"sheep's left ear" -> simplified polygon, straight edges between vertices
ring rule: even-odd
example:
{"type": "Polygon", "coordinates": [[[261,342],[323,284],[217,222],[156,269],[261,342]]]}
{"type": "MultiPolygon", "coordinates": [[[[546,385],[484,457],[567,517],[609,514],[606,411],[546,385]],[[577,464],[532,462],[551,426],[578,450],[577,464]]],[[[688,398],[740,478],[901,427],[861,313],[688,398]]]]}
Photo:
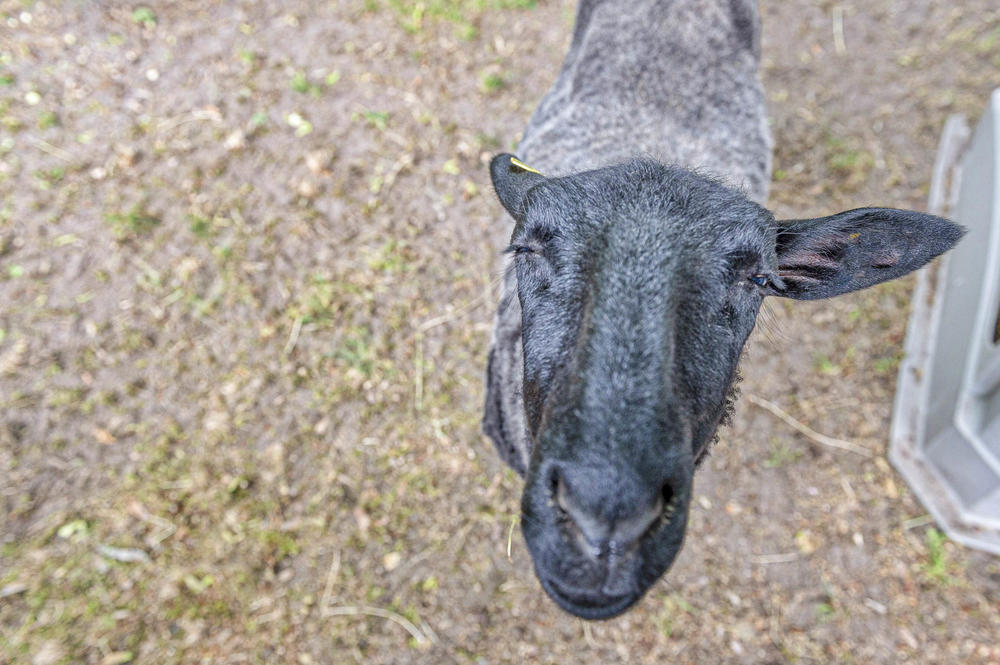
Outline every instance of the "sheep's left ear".
{"type": "Polygon", "coordinates": [[[779,222],[777,241],[778,276],[783,285],[776,284],[772,294],[798,299],[816,299],[834,296],[864,288],[899,277],[919,268],[955,245],[965,232],[964,228],[943,218],[912,211],[883,208],[861,208],[826,217],[806,220],[789,220],[779,222]]]}
{"type": "Polygon", "coordinates": [[[522,207],[526,193],[534,186],[547,180],[542,174],[518,160],[515,156],[506,153],[495,156],[490,165],[491,178],[498,197],[502,205],[516,220],[520,220],[522,216],[522,207]]]}

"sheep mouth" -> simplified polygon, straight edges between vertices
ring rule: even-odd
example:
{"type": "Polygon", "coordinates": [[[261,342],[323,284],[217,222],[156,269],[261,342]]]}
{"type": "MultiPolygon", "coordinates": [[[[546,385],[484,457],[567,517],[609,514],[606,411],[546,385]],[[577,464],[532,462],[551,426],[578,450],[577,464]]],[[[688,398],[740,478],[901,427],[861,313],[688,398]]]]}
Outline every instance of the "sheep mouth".
{"type": "Polygon", "coordinates": [[[690,482],[682,484],[670,497],[665,495],[660,515],[635,542],[620,550],[612,548],[598,555],[588,554],[582,549],[572,522],[560,505],[557,495],[547,492],[552,521],[545,526],[543,521],[528,519],[524,520],[526,541],[534,559],[536,574],[547,595],[562,609],[582,619],[589,620],[609,619],[623,613],[639,601],[648,589],[670,566],[680,550],[686,525],[690,494],[690,482]]]}
{"type": "Polygon", "coordinates": [[[609,596],[599,592],[566,588],[554,579],[540,576],[539,579],[546,593],[564,610],[583,619],[592,620],[608,619],[623,613],[639,600],[641,593],[631,593],[615,596],[609,596]]]}

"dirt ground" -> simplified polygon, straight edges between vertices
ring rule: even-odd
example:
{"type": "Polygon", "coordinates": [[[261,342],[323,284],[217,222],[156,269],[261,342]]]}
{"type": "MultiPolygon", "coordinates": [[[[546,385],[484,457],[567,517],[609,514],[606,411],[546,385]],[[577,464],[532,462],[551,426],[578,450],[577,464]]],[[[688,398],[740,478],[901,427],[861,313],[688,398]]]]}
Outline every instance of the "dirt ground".
{"type": "MultiPolygon", "coordinates": [[[[325,2],[159,2],[148,5],[0,0],[0,663],[477,663],[1000,663],[1000,561],[943,538],[886,459],[891,404],[912,279],[826,303],[771,303],[744,356],[744,400],[698,478],[686,545],[673,568],[634,610],[612,621],[588,625],[559,611],[542,593],[514,521],[522,486],[479,433],[481,384],[496,277],[496,253],[508,234],[489,186],[485,162],[496,150],[509,149],[557,71],[573,20],[570,0],[336,0],[325,2]],[[820,432],[867,446],[871,458],[816,445],[747,398],[765,398],[820,432]]],[[[948,113],[979,114],[1000,77],[1000,7],[995,0],[870,0],[863,2],[764,0],[763,72],[776,143],[771,205],[781,217],[815,215],[867,204],[923,208],[937,137],[948,113]]]]}

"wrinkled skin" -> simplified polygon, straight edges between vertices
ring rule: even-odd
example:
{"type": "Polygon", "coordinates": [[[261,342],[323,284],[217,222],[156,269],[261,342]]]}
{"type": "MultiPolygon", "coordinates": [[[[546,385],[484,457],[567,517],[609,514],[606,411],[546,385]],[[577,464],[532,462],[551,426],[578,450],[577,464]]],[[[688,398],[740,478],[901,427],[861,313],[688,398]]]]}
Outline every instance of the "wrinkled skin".
{"type": "Polygon", "coordinates": [[[585,619],[609,618],[627,610],[669,568],[683,542],[695,467],[729,410],[739,357],[765,296],[818,299],[860,289],[908,273],[955,244],[963,231],[947,220],[906,210],[866,208],[818,219],[780,222],[765,208],[727,186],[678,167],[641,160],[558,178],[544,178],[501,155],[492,160],[491,173],[498,197],[514,220],[505,285],[487,375],[485,428],[503,457],[527,479],[522,500],[522,529],[543,588],[564,609],[585,619]]]}

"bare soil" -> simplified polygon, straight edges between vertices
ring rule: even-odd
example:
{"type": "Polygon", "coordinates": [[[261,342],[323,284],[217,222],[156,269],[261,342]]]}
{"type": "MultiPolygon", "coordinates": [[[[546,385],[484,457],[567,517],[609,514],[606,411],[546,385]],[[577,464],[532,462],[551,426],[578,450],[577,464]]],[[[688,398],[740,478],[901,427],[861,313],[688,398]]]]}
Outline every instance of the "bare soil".
{"type": "MultiPolygon", "coordinates": [[[[1000,663],[1000,561],[942,538],[886,458],[891,405],[912,280],[904,280],[830,302],[770,304],[743,360],[743,393],[767,399],[818,431],[867,446],[871,458],[819,446],[745,399],[697,480],[687,543],[672,570],[633,611],[612,621],[588,625],[561,612],[542,593],[516,527],[521,485],[479,433],[483,367],[496,280],[496,253],[507,235],[484,166],[491,153],[516,146],[519,131],[557,72],[573,18],[569,0],[335,0],[331,2],[155,2],[148,5],[0,0],[0,663],[663,663],[1000,663]]],[[[977,117],[1000,78],[1000,9],[995,0],[826,2],[764,0],[763,74],[776,143],[772,206],[780,217],[810,216],[865,205],[923,208],[939,130],[950,112],[977,117]]]]}

